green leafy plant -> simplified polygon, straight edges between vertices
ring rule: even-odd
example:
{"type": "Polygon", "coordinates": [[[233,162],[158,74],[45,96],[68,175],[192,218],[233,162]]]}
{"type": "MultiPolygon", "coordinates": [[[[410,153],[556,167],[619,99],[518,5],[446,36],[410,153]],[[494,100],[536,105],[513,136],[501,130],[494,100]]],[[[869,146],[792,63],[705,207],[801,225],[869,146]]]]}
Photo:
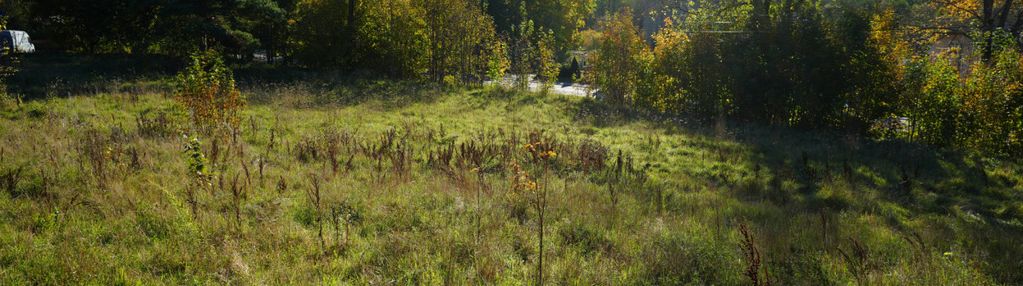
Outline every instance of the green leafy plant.
{"type": "Polygon", "coordinates": [[[349,241],[351,233],[351,226],[359,224],[362,220],[362,216],[357,208],[353,205],[347,202],[340,202],[330,208],[331,222],[338,237],[336,242],[338,248],[343,250],[347,245],[349,241]]]}
{"type": "Polygon", "coordinates": [[[184,147],[184,151],[188,164],[188,172],[190,179],[190,184],[186,189],[187,202],[189,205],[193,216],[197,215],[197,206],[196,189],[208,189],[211,185],[211,176],[208,170],[208,163],[205,155],[202,150],[202,145],[200,140],[196,137],[186,137],[187,142],[184,147]]]}
{"type": "Polygon", "coordinates": [[[555,56],[554,38],[552,30],[545,33],[540,33],[537,43],[537,56],[536,60],[537,70],[537,77],[542,83],[543,90],[546,91],[550,89],[557,79],[558,72],[560,71],[560,64],[556,61],[555,56]]]}
{"type": "Polygon", "coordinates": [[[487,76],[493,80],[501,80],[510,68],[511,63],[508,57],[508,45],[502,41],[498,40],[492,42],[489,48],[490,50],[491,56],[488,61],[488,65],[487,76]]]}

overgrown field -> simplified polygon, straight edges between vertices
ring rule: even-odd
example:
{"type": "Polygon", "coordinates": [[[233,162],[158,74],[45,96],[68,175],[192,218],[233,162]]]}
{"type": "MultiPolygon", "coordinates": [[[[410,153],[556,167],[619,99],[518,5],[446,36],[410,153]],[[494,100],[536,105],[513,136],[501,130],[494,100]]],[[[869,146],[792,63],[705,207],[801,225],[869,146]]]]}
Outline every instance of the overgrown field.
{"type": "Polygon", "coordinates": [[[1023,169],[1021,165],[896,142],[873,142],[843,136],[746,125],[722,125],[707,130],[620,112],[587,99],[494,90],[443,90],[402,83],[365,81],[341,86],[306,83],[244,86],[249,101],[237,132],[215,136],[187,134],[187,112],[159,88],[119,88],[3,105],[0,127],[0,284],[352,284],[356,285],[535,284],[542,271],[545,284],[592,285],[761,284],[788,285],[952,285],[1023,284],[1023,169]]]}

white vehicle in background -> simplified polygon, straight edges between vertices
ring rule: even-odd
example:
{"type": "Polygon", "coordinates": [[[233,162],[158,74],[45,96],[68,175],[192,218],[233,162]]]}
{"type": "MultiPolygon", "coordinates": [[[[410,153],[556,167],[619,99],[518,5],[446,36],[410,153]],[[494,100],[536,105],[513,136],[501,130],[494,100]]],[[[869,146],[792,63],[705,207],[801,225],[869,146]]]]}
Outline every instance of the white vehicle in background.
{"type": "Polygon", "coordinates": [[[35,53],[35,46],[30,41],[30,37],[25,31],[11,30],[0,31],[0,49],[5,49],[9,52],[14,53],[35,53]]]}

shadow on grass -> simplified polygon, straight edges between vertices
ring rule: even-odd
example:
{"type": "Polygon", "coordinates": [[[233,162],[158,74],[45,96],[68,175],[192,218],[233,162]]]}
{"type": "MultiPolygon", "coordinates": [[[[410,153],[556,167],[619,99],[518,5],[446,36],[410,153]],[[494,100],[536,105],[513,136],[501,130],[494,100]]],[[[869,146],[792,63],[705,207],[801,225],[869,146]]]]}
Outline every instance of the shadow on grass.
{"type": "Polygon", "coordinates": [[[565,102],[564,97],[528,91],[512,87],[493,85],[489,85],[484,87],[471,90],[467,93],[470,99],[469,102],[473,108],[484,108],[495,103],[502,103],[507,111],[514,111],[529,106],[533,106],[558,100],[565,102]]]}
{"type": "MultiPolygon", "coordinates": [[[[969,253],[986,254],[984,271],[1003,282],[1020,281],[1023,276],[1017,271],[1023,251],[1019,237],[1023,237],[1023,212],[1023,195],[1019,191],[1019,178],[1001,178],[988,173],[999,163],[968,153],[938,149],[909,142],[893,141],[876,141],[803,131],[775,129],[774,134],[759,132],[737,135],[737,140],[750,147],[755,154],[763,154],[761,159],[754,158],[753,164],[763,165],[769,176],[797,182],[801,189],[794,192],[780,192],[777,184],[768,183],[762,191],[777,194],[766,199],[785,209],[806,214],[818,213],[823,216],[836,217],[847,212],[876,215],[890,228],[909,238],[916,235],[921,222],[929,222],[932,235],[939,240],[927,242],[937,248],[962,247],[969,253]],[[846,196],[835,196],[835,187],[845,189],[846,196]],[[807,135],[814,139],[803,142],[807,135]]],[[[757,200],[758,195],[747,192],[735,194],[745,201],[757,200]]]]}
{"type": "MultiPolygon", "coordinates": [[[[990,219],[1017,219],[1023,221],[1023,214],[1004,218],[1003,205],[994,202],[1023,202],[1023,193],[1009,192],[1018,186],[1020,178],[992,177],[985,168],[995,165],[1011,165],[1019,163],[988,158],[968,151],[944,149],[900,140],[879,141],[859,136],[824,130],[810,130],[746,123],[729,122],[718,126],[667,114],[641,111],[613,106],[591,99],[585,99],[573,107],[575,122],[602,127],[613,127],[643,122],[668,134],[678,132],[722,141],[738,143],[749,149],[748,154],[721,154],[745,161],[752,166],[759,166],[774,176],[797,181],[803,187],[801,192],[811,194],[817,192],[821,182],[841,178],[877,190],[883,190],[886,198],[923,212],[939,213],[948,211],[957,204],[990,219]],[[919,191],[939,196],[931,203],[925,204],[918,201],[919,191]]],[[[721,149],[720,144],[696,141],[691,144],[703,144],[699,148],[721,149]]],[[[734,152],[734,150],[714,150],[718,152],[734,152]]]]}
{"type": "MultiPolygon", "coordinates": [[[[20,57],[17,72],[6,80],[9,93],[21,95],[24,100],[29,101],[54,97],[63,97],[109,93],[127,93],[132,94],[155,93],[169,94],[175,90],[175,74],[184,67],[185,61],[174,57],[112,54],[107,55],[43,54],[31,54],[20,57]]],[[[383,108],[392,109],[419,102],[429,102],[449,91],[435,84],[419,81],[403,81],[384,78],[361,72],[347,72],[331,70],[315,70],[297,67],[260,64],[248,64],[234,67],[236,83],[254,105],[275,102],[281,95],[307,97],[292,101],[299,107],[346,106],[375,101],[383,108]]]]}
{"type": "Polygon", "coordinates": [[[27,101],[49,97],[65,97],[73,95],[92,94],[107,92],[138,92],[149,91],[164,92],[170,90],[169,78],[182,66],[183,62],[175,58],[159,56],[115,55],[32,54],[22,56],[19,60],[18,72],[7,79],[8,92],[22,95],[27,101]]]}
{"type": "MultiPolygon", "coordinates": [[[[726,164],[728,168],[697,174],[699,181],[713,185],[709,189],[739,200],[747,209],[735,214],[756,221],[787,221],[776,213],[789,217],[837,217],[850,213],[879,217],[887,227],[907,237],[914,237],[922,221],[931,224],[934,247],[963,247],[967,252],[985,254],[983,270],[1002,282],[1023,281],[1023,273],[1013,270],[1022,265],[1018,257],[1023,257],[1023,192],[1023,173],[1017,162],[994,159],[970,151],[945,149],[904,141],[882,141],[835,132],[731,122],[718,126],[610,106],[594,100],[583,100],[574,107],[576,123],[612,128],[640,122],[669,134],[682,133],[697,139],[683,139],[684,144],[705,151],[710,155],[690,155],[684,160],[706,160],[726,164]],[[764,206],[778,212],[760,213],[755,210],[764,206]]],[[[790,231],[796,231],[809,226],[773,225],[790,231]]],[[[668,178],[681,174],[667,174],[668,178]]]]}
{"type": "Polygon", "coordinates": [[[300,80],[290,81],[269,81],[264,83],[257,80],[240,83],[239,87],[248,97],[249,102],[256,105],[275,104],[281,104],[297,108],[321,108],[342,107],[372,103],[374,107],[385,111],[397,109],[416,103],[431,103],[452,91],[432,84],[416,81],[397,81],[384,79],[362,78],[340,75],[334,77],[321,75],[300,80]]]}

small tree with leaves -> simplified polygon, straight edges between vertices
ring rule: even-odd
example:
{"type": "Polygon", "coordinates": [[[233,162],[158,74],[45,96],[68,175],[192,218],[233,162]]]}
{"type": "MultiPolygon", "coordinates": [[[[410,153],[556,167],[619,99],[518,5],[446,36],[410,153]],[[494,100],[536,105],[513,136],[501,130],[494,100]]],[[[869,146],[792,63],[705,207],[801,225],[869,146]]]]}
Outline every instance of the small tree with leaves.
{"type": "Polygon", "coordinates": [[[188,109],[196,131],[206,134],[211,134],[223,128],[238,129],[240,121],[238,113],[245,105],[245,99],[236,87],[232,72],[225,64],[220,54],[213,50],[208,50],[192,54],[190,64],[185,70],[178,74],[179,87],[175,94],[175,98],[188,109]]]}
{"type": "Polygon", "coordinates": [[[488,61],[488,65],[487,76],[492,80],[498,81],[502,79],[511,67],[511,63],[508,57],[508,46],[504,41],[498,40],[494,40],[490,45],[491,56],[488,61]]]}
{"type": "Polygon", "coordinates": [[[560,66],[555,57],[554,38],[552,30],[545,33],[540,33],[537,43],[536,59],[537,79],[541,81],[543,85],[543,90],[546,91],[552,87],[556,80],[560,70],[560,66]]]}
{"type": "Polygon", "coordinates": [[[533,40],[536,30],[533,21],[529,20],[523,20],[520,24],[512,27],[512,31],[513,37],[511,41],[511,47],[509,59],[511,73],[516,76],[515,87],[519,89],[524,89],[528,88],[531,73],[534,71],[533,67],[534,59],[537,58],[535,44],[533,40]]]}
{"type": "Polygon", "coordinates": [[[631,11],[627,9],[620,13],[610,16],[601,23],[603,34],[603,41],[591,60],[593,67],[592,80],[606,95],[606,100],[613,104],[628,104],[642,88],[642,82],[649,73],[649,68],[652,57],[647,45],[640,36],[639,30],[632,21],[633,15],[631,11]]]}

